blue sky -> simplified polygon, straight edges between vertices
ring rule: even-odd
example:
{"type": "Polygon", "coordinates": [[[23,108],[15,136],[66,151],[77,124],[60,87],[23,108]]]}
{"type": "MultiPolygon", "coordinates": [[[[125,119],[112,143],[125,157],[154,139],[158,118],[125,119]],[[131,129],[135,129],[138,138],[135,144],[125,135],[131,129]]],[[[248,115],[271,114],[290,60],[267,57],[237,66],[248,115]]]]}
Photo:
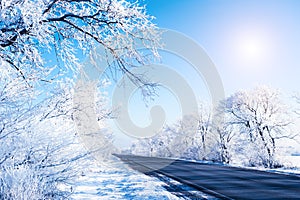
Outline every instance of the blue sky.
{"type": "Polygon", "coordinates": [[[225,1],[217,0],[145,0],[144,2],[147,6],[147,12],[157,18],[153,21],[161,28],[168,28],[179,31],[196,40],[206,51],[216,65],[222,79],[225,89],[226,95],[230,95],[237,90],[251,88],[259,84],[266,84],[276,88],[281,88],[284,92],[291,93],[298,90],[300,71],[300,14],[299,10],[300,6],[300,1],[278,1],[274,0],[270,1],[245,1],[229,0],[225,1]]]}
{"type": "MultiPolygon", "coordinates": [[[[293,93],[299,91],[300,79],[300,66],[299,62],[300,54],[300,1],[290,1],[286,0],[282,1],[234,0],[144,0],[140,2],[146,5],[147,13],[157,18],[153,21],[161,28],[166,28],[181,32],[196,41],[199,45],[203,47],[215,64],[220,75],[224,86],[226,97],[239,90],[246,89],[250,89],[258,85],[264,84],[276,88],[281,89],[286,98],[290,98],[293,93]]],[[[176,98],[168,90],[162,89],[159,93],[159,97],[149,104],[149,107],[145,107],[144,103],[139,95],[134,94],[130,100],[129,107],[129,113],[133,122],[140,126],[146,126],[151,123],[150,112],[152,106],[157,105],[161,105],[165,111],[168,125],[174,123],[181,115],[180,106],[176,98]]],[[[191,72],[192,67],[178,58],[170,56],[162,55],[163,63],[173,67],[186,78],[193,88],[196,95],[199,100],[209,101],[209,92],[201,78],[194,77],[195,73],[191,72]]],[[[117,145],[123,146],[126,139],[126,135],[123,135],[117,145]]]]}

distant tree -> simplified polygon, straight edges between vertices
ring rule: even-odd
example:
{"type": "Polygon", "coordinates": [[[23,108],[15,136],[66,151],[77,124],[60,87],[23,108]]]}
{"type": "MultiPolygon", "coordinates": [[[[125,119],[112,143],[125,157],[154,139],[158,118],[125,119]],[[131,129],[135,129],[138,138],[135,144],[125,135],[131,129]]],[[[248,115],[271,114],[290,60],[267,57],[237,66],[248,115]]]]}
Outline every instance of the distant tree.
{"type": "Polygon", "coordinates": [[[226,105],[225,101],[221,101],[219,106],[217,108],[216,107],[217,111],[215,114],[216,115],[212,124],[211,132],[210,133],[215,141],[216,141],[212,147],[211,146],[212,157],[211,159],[219,161],[223,163],[225,163],[229,164],[232,160],[233,149],[231,144],[234,138],[234,137],[238,135],[233,125],[229,119],[228,120],[228,116],[224,111],[224,106],[226,105]]]}
{"type": "Polygon", "coordinates": [[[175,157],[175,153],[172,148],[172,144],[173,140],[176,136],[178,136],[176,132],[175,133],[173,127],[166,126],[161,130],[154,136],[150,138],[137,139],[131,147],[130,152],[137,155],[151,156],[166,157],[175,157]]]}
{"type": "MultiPolygon", "coordinates": [[[[294,99],[295,99],[297,104],[300,106],[300,94],[296,95],[295,94],[294,99]]],[[[297,108],[295,111],[295,112],[299,117],[300,115],[300,108],[297,108]]]]}
{"type": "Polygon", "coordinates": [[[256,156],[250,161],[254,164],[257,163],[270,168],[276,167],[277,163],[275,158],[276,148],[276,140],[283,138],[292,138],[292,136],[289,132],[288,128],[292,122],[289,117],[289,114],[284,104],[280,98],[280,94],[277,90],[264,86],[260,86],[251,91],[238,92],[226,99],[224,109],[226,114],[230,116],[228,123],[237,127],[241,134],[242,133],[248,135],[249,142],[252,146],[251,150],[256,156]]]}
{"type": "Polygon", "coordinates": [[[210,114],[209,109],[204,109],[204,107],[201,107],[201,113],[198,118],[194,115],[184,116],[183,119],[179,120],[174,124],[165,126],[162,130],[152,137],[138,140],[131,148],[131,152],[135,154],[137,153],[143,155],[155,156],[164,157],[182,157],[190,159],[196,159],[201,160],[206,159],[207,152],[206,147],[210,147],[210,139],[208,133],[210,130],[210,114]]]}
{"type": "Polygon", "coordinates": [[[211,106],[207,104],[202,103],[200,104],[199,113],[198,126],[198,130],[196,134],[195,139],[199,137],[200,137],[200,140],[201,144],[199,145],[195,144],[197,147],[198,145],[198,159],[202,160],[206,160],[209,153],[209,149],[211,144],[211,139],[213,139],[209,137],[210,135],[212,124],[212,115],[211,106]]]}

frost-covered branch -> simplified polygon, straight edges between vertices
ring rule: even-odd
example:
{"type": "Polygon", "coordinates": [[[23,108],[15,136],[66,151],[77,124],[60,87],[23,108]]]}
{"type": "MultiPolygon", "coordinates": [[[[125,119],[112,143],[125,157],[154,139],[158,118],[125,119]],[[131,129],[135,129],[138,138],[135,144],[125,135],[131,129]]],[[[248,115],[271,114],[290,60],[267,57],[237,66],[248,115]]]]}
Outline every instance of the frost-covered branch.
{"type": "MultiPolygon", "coordinates": [[[[135,3],[130,3],[124,0],[106,0],[102,1],[92,0],[52,0],[44,1],[40,0],[30,1],[9,1],[5,0],[1,3],[0,14],[0,59],[19,72],[22,77],[27,80],[31,80],[30,71],[35,70],[40,72],[40,79],[46,80],[50,79],[50,71],[60,68],[71,69],[74,71],[79,71],[79,60],[74,55],[81,51],[86,56],[98,44],[102,46],[108,51],[105,52],[116,60],[115,64],[109,67],[116,67],[124,73],[129,75],[135,82],[145,85],[144,80],[134,74],[130,73],[130,68],[138,63],[145,64],[147,58],[137,49],[143,47],[152,52],[152,56],[157,56],[156,48],[159,46],[159,34],[155,25],[151,22],[152,18],[145,13],[145,8],[135,3]],[[44,62],[45,58],[50,57],[55,52],[58,61],[53,61],[54,68],[46,68],[49,64],[44,62]]],[[[104,59],[107,55],[102,55],[104,59]]]]}

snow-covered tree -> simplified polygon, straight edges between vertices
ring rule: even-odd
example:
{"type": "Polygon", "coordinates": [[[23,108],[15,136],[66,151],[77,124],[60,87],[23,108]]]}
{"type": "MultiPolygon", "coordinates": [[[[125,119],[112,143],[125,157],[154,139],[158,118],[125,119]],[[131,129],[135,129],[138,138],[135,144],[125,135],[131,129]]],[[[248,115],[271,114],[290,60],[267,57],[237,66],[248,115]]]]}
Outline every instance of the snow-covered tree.
{"type": "Polygon", "coordinates": [[[95,48],[96,44],[103,46],[106,51],[106,55],[101,55],[104,57],[109,56],[115,59],[114,65],[110,66],[130,76],[133,81],[142,83],[141,78],[129,72],[130,66],[136,66],[143,63],[147,60],[143,54],[136,49],[140,46],[148,49],[155,54],[158,43],[158,34],[155,26],[151,21],[152,18],[145,13],[145,9],[137,3],[133,3],[122,0],[37,0],[30,1],[28,0],[2,0],[0,3],[0,58],[2,62],[6,62],[9,66],[15,70],[27,81],[37,80],[50,81],[58,74],[67,69],[72,69],[78,72],[80,58],[88,53],[95,48]],[[33,71],[40,73],[38,77],[33,71]]]}
{"type": "Polygon", "coordinates": [[[212,143],[212,139],[210,135],[212,124],[212,109],[210,105],[203,103],[200,104],[198,119],[198,127],[197,132],[195,138],[197,140],[199,140],[199,136],[201,138],[200,141],[197,141],[198,145],[198,151],[197,149],[198,154],[198,158],[196,159],[206,160],[208,155],[209,153],[210,155],[210,150],[212,143]],[[199,142],[201,142],[200,146],[199,143],[199,142]]]}
{"type": "Polygon", "coordinates": [[[242,134],[246,134],[248,142],[245,144],[249,144],[247,151],[247,155],[250,155],[250,164],[255,165],[262,165],[266,167],[276,167],[277,164],[275,155],[276,151],[276,140],[286,137],[290,137],[288,128],[291,123],[288,112],[284,104],[281,100],[279,91],[265,86],[261,86],[249,91],[238,92],[226,99],[224,103],[224,109],[225,113],[228,117],[225,122],[238,128],[238,131],[242,134]]]}
{"type": "Polygon", "coordinates": [[[75,139],[75,128],[67,112],[71,105],[69,90],[57,90],[55,95],[43,100],[34,98],[37,91],[30,88],[27,85],[15,70],[7,70],[1,65],[0,68],[7,73],[0,73],[0,80],[1,84],[0,93],[1,105],[0,124],[1,128],[0,139],[0,195],[1,199],[41,199],[66,198],[68,193],[58,190],[57,184],[68,180],[78,173],[75,167],[78,161],[82,161],[88,154],[75,139]]]}
{"type": "Polygon", "coordinates": [[[145,138],[136,140],[133,144],[130,149],[130,152],[133,154],[147,156],[169,157],[175,157],[175,153],[172,148],[172,143],[175,137],[177,136],[173,129],[167,126],[161,130],[154,136],[150,138],[145,138]]]}
{"type": "MultiPolygon", "coordinates": [[[[144,8],[135,3],[128,2],[124,0],[33,0],[1,0],[0,5],[0,128],[0,198],[11,199],[41,199],[66,198],[68,193],[58,189],[57,185],[62,182],[67,182],[80,171],[90,152],[86,152],[77,141],[76,131],[73,120],[75,111],[80,108],[72,105],[72,90],[73,82],[66,79],[80,71],[80,61],[99,45],[104,47],[105,53],[101,58],[111,57],[114,62],[108,64],[112,71],[116,70],[129,76],[134,83],[141,85],[146,84],[143,77],[130,72],[130,68],[145,64],[149,58],[137,49],[143,47],[151,51],[151,56],[157,56],[156,51],[159,35],[155,26],[151,21],[152,17],[147,15],[144,8]]],[[[103,126],[103,120],[112,113],[102,110],[101,97],[96,100],[98,123],[103,126]]]]}
{"type": "MultiPolygon", "coordinates": [[[[211,159],[219,161],[223,163],[230,163],[232,155],[231,154],[231,142],[233,138],[236,134],[236,132],[234,132],[233,127],[232,125],[225,122],[225,121],[223,122],[213,123],[211,132],[210,133],[215,141],[216,141],[215,145],[211,147],[212,156],[211,159]]],[[[221,116],[224,113],[220,113],[221,116]]]]}
{"type": "Polygon", "coordinates": [[[210,141],[211,141],[209,134],[211,124],[210,111],[207,106],[206,108],[203,103],[201,109],[201,113],[198,117],[195,115],[184,116],[183,119],[179,120],[174,124],[165,126],[163,129],[154,136],[150,138],[141,139],[135,142],[133,146],[131,147],[131,151],[133,154],[137,154],[149,156],[170,157],[182,157],[192,159],[196,159],[201,160],[206,159],[207,154],[209,154],[209,149],[211,145],[210,141]]]}

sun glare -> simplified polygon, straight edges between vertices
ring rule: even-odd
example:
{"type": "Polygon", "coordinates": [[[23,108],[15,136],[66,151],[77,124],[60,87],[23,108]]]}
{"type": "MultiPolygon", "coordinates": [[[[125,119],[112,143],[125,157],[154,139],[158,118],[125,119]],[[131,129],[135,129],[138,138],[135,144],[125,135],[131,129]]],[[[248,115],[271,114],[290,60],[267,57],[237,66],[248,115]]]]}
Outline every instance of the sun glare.
{"type": "Polygon", "coordinates": [[[241,35],[237,42],[237,52],[241,60],[245,62],[255,64],[255,63],[258,64],[263,61],[266,56],[267,52],[266,53],[267,42],[261,37],[263,36],[251,35],[241,35]]]}
{"type": "Polygon", "coordinates": [[[241,47],[241,50],[244,51],[245,57],[251,59],[258,59],[262,56],[264,47],[261,41],[253,39],[249,39],[244,41],[241,47]]]}

